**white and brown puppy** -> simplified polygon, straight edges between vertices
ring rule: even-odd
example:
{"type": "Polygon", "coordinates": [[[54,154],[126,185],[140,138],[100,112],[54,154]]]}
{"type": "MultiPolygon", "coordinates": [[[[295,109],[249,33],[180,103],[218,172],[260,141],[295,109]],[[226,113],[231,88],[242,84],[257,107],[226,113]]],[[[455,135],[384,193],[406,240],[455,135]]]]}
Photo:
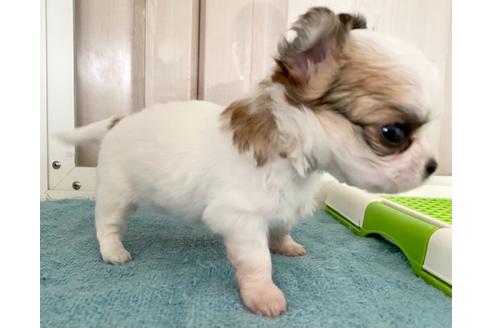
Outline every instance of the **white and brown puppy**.
{"type": "Polygon", "coordinates": [[[287,309],[287,302],[283,293],[273,282],[270,251],[289,256],[305,255],[305,248],[293,240],[289,234],[290,227],[301,218],[310,216],[315,208],[314,196],[318,189],[322,172],[327,171],[342,181],[374,192],[396,192],[415,187],[433,173],[437,165],[424,134],[426,123],[435,115],[438,81],[435,68],[419,51],[385,35],[364,29],[366,23],[362,17],[345,14],[336,15],[327,8],[313,8],[299,18],[292,27],[293,40],[280,40],[274,70],[250,96],[224,107],[204,101],[173,102],[146,109],[120,120],[110,119],[77,129],[63,136],[65,140],[77,143],[101,139],[97,176],[98,182],[95,220],[102,258],[108,263],[123,263],[132,259],[122,242],[126,217],[130,211],[141,205],[155,205],[171,216],[188,220],[202,220],[215,232],[223,237],[229,258],[235,269],[242,300],[249,310],[275,317],[287,309]]]}

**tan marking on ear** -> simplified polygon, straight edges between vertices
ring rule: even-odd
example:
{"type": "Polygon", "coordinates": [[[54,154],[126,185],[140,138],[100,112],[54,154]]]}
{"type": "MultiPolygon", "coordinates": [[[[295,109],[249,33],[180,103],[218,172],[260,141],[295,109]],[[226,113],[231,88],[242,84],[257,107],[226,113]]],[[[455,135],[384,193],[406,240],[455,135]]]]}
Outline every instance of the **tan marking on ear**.
{"type": "Polygon", "coordinates": [[[362,16],[345,14],[335,15],[330,9],[322,7],[314,7],[298,18],[290,30],[296,31],[296,37],[293,41],[281,40],[278,45],[278,56],[275,60],[277,67],[270,79],[275,83],[279,83],[284,86],[287,101],[294,106],[314,100],[323,95],[334,80],[343,61],[343,55],[345,44],[351,28],[365,28],[365,20],[362,16]]]}
{"type": "Polygon", "coordinates": [[[251,150],[259,168],[264,165],[274,156],[287,157],[287,153],[280,149],[280,135],[275,118],[269,107],[271,99],[266,95],[261,95],[253,101],[243,100],[234,102],[227,107],[221,115],[225,121],[226,127],[232,130],[233,136],[233,142],[241,153],[251,150]]]}
{"type": "Polygon", "coordinates": [[[330,86],[339,68],[339,62],[333,61],[331,62],[316,66],[312,64],[308,66],[308,74],[310,78],[308,82],[304,87],[302,91],[304,99],[316,99],[323,95],[330,86]]]}
{"type": "Polygon", "coordinates": [[[297,82],[289,80],[289,75],[282,67],[281,62],[278,62],[276,67],[271,77],[272,83],[276,83],[282,85],[284,88],[284,94],[285,98],[289,105],[298,108],[302,105],[302,99],[298,97],[298,93],[295,89],[297,88],[297,82]]]}

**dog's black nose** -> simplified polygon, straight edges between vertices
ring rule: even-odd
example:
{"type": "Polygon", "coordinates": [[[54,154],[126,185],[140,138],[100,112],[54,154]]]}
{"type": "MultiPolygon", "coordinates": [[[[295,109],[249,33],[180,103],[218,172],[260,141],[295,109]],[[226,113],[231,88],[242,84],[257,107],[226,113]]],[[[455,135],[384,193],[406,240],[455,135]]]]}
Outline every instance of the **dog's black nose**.
{"type": "Polygon", "coordinates": [[[433,158],[426,163],[425,170],[425,177],[428,177],[435,172],[438,166],[438,164],[433,158]]]}

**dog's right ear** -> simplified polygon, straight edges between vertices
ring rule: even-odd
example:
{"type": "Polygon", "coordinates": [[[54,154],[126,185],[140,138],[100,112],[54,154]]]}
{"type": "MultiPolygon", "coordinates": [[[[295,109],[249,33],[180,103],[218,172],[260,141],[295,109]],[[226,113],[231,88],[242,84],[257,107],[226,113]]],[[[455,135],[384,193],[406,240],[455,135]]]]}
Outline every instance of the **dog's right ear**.
{"type": "Polygon", "coordinates": [[[366,26],[365,19],[361,16],[346,14],[335,15],[330,9],[323,7],[316,7],[309,10],[297,19],[291,28],[292,33],[296,35],[290,42],[284,37],[278,44],[278,55],[276,62],[282,73],[293,87],[297,90],[296,94],[304,100],[313,100],[320,96],[327,90],[339,68],[343,48],[349,32],[355,28],[362,28],[366,26]]]}

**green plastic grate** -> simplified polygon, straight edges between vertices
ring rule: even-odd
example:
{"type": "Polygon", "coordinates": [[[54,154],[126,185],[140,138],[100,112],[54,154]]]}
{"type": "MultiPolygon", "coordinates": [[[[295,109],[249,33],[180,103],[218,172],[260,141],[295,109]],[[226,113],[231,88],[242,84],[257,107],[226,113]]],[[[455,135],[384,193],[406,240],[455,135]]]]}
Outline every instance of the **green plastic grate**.
{"type": "Polygon", "coordinates": [[[452,199],[430,198],[411,197],[403,196],[394,196],[384,195],[383,197],[404,206],[422,213],[439,220],[447,223],[452,224],[452,199]]]}

